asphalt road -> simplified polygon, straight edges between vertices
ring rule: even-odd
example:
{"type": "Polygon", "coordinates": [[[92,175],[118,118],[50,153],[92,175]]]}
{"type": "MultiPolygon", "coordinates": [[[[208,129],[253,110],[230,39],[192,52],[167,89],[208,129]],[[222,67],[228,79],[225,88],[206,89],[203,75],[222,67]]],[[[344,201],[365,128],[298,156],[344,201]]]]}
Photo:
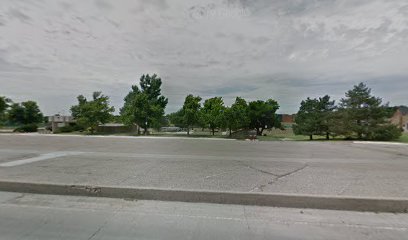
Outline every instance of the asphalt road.
{"type": "Polygon", "coordinates": [[[382,239],[405,239],[408,234],[408,214],[369,213],[321,210],[278,208],[247,206],[191,203],[151,201],[130,201],[118,199],[25,194],[0,192],[0,239],[42,240],[67,239],[89,240],[104,239],[240,239],[339,239],[382,239]]]}
{"type": "Polygon", "coordinates": [[[408,145],[365,144],[335,141],[325,142],[291,142],[287,141],[265,142],[232,141],[224,140],[171,138],[111,137],[94,137],[43,135],[20,135],[0,134],[0,180],[65,184],[76,184],[177,189],[223,191],[283,193],[347,196],[390,197],[408,198],[408,145]]]}

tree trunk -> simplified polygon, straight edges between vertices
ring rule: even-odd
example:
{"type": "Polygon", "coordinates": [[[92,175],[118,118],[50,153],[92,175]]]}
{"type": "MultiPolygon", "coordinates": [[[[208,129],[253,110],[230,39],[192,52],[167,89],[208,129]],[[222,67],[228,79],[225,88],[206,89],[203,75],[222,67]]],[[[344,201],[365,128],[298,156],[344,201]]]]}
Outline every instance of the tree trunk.
{"type": "Polygon", "coordinates": [[[214,137],[215,133],[215,128],[212,128],[212,134],[214,137]]]}
{"type": "Polygon", "coordinates": [[[147,135],[147,125],[144,129],[144,135],[147,135]]]}
{"type": "Polygon", "coordinates": [[[233,129],[229,128],[229,136],[233,135],[232,134],[232,130],[233,129]]]}
{"type": "Polygon", "coordinates": [[[310,140],[313,140],[313,135],[310,135],[310,140]]]}
{"type": "MultiPolygon", "coordinates": [[[[362,131],[359,129],[358,128],[357,135],[358,139],[360,139],[361,141],[362,137],[362,131]]],[[[361,126],[361,121],[359,120],[357,120],[357,125],[360,126],[361,126]]]]}
{"type": "Polygon", "coordinates": [[[190,133],[190,129],[191,128],[187,127],[187,134],[189,137],[190,133]]]}
{"type": "Polygon", "coordinates": [[[326,132],[326,140],[330,140],[329,133],[330,132],[326,132]]]}

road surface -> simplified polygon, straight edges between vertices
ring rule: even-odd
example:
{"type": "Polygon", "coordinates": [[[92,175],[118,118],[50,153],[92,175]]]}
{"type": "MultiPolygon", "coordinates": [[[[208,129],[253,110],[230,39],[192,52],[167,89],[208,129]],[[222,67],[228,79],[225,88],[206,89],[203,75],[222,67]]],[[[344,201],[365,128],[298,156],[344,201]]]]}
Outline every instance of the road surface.
{"type": "Polygon", "coordinates": [[[89,240],[104,239],[165,239],[169,240],[192,239],[197,240],[206,239],[316,239],[360,239],[382,240],[387,239],[405,239],[408,235],[408,214],[373,213],[280,208],[192,203],[149,201],[130,201],[118,199],[44,195],[40,195],[0,192],[0,239],[42,240],[67,239],[89,240]]]}
{"type": "Polygon", "coordinates": [[[112,186],[221,191],[257,192],[346,196],[385,197],[408,198],[408,145],[396,145],[368,144],[336,141],[320,142],[295,142],[291,141],[259,142],[174,138],[102,137],[64,136],[58,135],[22,135],[0,134],[0,180],[27,182],[41,182],[59,184],[78,184],[112,186]]]}

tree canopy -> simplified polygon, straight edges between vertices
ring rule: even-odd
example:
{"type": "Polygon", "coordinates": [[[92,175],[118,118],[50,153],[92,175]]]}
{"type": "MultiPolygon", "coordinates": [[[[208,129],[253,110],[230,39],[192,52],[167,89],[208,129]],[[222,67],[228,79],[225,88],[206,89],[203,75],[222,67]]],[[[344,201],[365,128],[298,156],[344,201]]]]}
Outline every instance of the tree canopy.
{"type": "Polygon", "coordinates": [[[18,103],[12,103],[9,108],[8,111],[8,119],[10,123],[15,124],[35,124],[43,122],[43,115],[40,110],[36,102],[32,101],[24,101],[26,102],[18,103]]]}
{"type": "Polygon", "coordinates": [[[155,74],[151,75],[147,74],[141,76],[139,86],[135,85],[132,86],[132,89],[124,99],[125,102],[123,106],[120,111],[124,123],[129,124],[136,124],[144,128],[145,135],[146,134],[148,127],[157,126],[162,122],[164,114],[164,110],[168,102],[168,99],[161,95],[161,87],[162,83],[161,79],[155,74]]]}
{"type": "Polygon", "coordinates": [[[336,136],[343,136],[347,138],[353,138],[371,140],[390,140],[399,138],[401,134],[401,130],[396,126],[392,125],[388,120],[396,109],[389,108],[388,104],[383,104],[381,98],[373,96],[370,89],[364,83],[360,83],[345,93],[345,98],[341,99],[337,108],[328,95],[318,99],[312,99],[308,98],[302,102],[299,111],[296,116],[294,130],[296,134],[309,135],[311,140],[314,135],[325,135],[328,140],[329,135],[336,136]]]}
{"type": "Polygon", "coordinates": [[[307,135],[310,136],[310,139],[313,139],[313,135],[326,135],[326,139],[329,139],[329,120],[330,114],[335,108],[335,102],[330,100],[330,96],[326,95],[317,99],[315,97],[314,99],[308,98],[306,100],[302,101],[298,112],[296,116],[295,121],[294,130],[295,134],[307,135]]]}
{"type": "Polygon", "coordinates": [[[109,97],[104,95],[100,92],[94,92],[91,101],[88,100],[82,95],[77,96],[78,104],[71,107],[71,111],[72,115],[76,120],[79,125],[89,129],[92,134],[96,129],[99,124],[103,124],[109,122],[113,117],[112,113],[115,111],[114,107],[109,105],[109,97]]]}
{"type": "Polygon", "coordinates": [[[388,104],[382,104],[382,99],[371,94],[371,89],[367,87],[364,83],[360,83],[345,93],[345,98],[340,99],[339,109],[343,116],[343,121],[347,122],[349,130],[353,134],[349,137],[356,137],[359,139],[371,139],[375,140],[380,138],[381,132],[388,131],[392,131],[395,135],[391,138],[398,138],[401,134],[397,127],[389,123],[388,120],[392,113],[389,109],[388,104]]]}
{"type": "Polygon", "coordinates": [[[189,135],[190,131],[190,127],[197,123],[199,119],[199,111],[201,107],[200,100],[201,102],[201,97],[197,96],[192,96],[194,95],[190,94],[185,98],[184,104],[182,109],[183,113],[183,120],[184,124],[187,128],[187,135],[189,135]]]}
{"type": "Polygon", "coordinates": [[[280,122],[277,117],[276,112],[280,107],[277,101],[269,99],[266,101],[259,100],[250,102],[248,106],[248,114],[250,123],[249,127],[257,130],[257,135],[261,135],[265,129],[280,128],[281,126],[280,122]]]}
{"type": "Polygon", "coordinates": [[[2,124],[6,119],[6,111],[9,107],[9,103],[11,102],[10,99],[7,98],[3,96],[0,96],[0,124],[2,124]]]}
{"type": "Polygon", "coordinates": [[[226,108],[225,113],[225,124],[229,131],[230,136],[232,132],[242,128],[247,128],[250,122],[248,111],[248,105],[245,99],[238,97],[236,97],[235,101],[230,107],[226,108]]]}
{"type": "Polygon", "coordinates": [[[224,103],[222,97],[214,97],[209,99],[205,100],[203,107],[201,111],[203,119],[203,120],[211,130],[213,135],[215,134],[215,129],[221,127],[223,127],[224,123],[224,114],[225,108],[224,103]]]}

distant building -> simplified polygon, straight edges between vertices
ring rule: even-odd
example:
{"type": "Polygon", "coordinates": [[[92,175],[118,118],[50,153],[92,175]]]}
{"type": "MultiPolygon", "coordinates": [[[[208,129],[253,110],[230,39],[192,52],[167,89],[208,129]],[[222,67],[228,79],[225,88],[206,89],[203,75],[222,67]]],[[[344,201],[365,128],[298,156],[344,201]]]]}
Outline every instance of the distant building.
{"type": "Polygon", "coordinates": [[[403,129],[405,131],[403,132],[408,132],[408,107],[404,106],[399,106],[401,107],[398,107],[394,114],[390,119],[391,123],[403,129]]]}
{"type": "Polygon", "coordinates": [[[278,119],[283,123],[294,123],[295,119],[295,114],[276,114],[278,115],[278,119]]]}
{"type": "Polygon", "coordinates": [[[50,125],[52,133],[53,133],[57,132],[59,128],[67,126],[71,123],[75,123],[75,119],[71,116],[67,116],[55,115],[54,116],[50,116],[48,117],[48,121],[50,125]]]}

